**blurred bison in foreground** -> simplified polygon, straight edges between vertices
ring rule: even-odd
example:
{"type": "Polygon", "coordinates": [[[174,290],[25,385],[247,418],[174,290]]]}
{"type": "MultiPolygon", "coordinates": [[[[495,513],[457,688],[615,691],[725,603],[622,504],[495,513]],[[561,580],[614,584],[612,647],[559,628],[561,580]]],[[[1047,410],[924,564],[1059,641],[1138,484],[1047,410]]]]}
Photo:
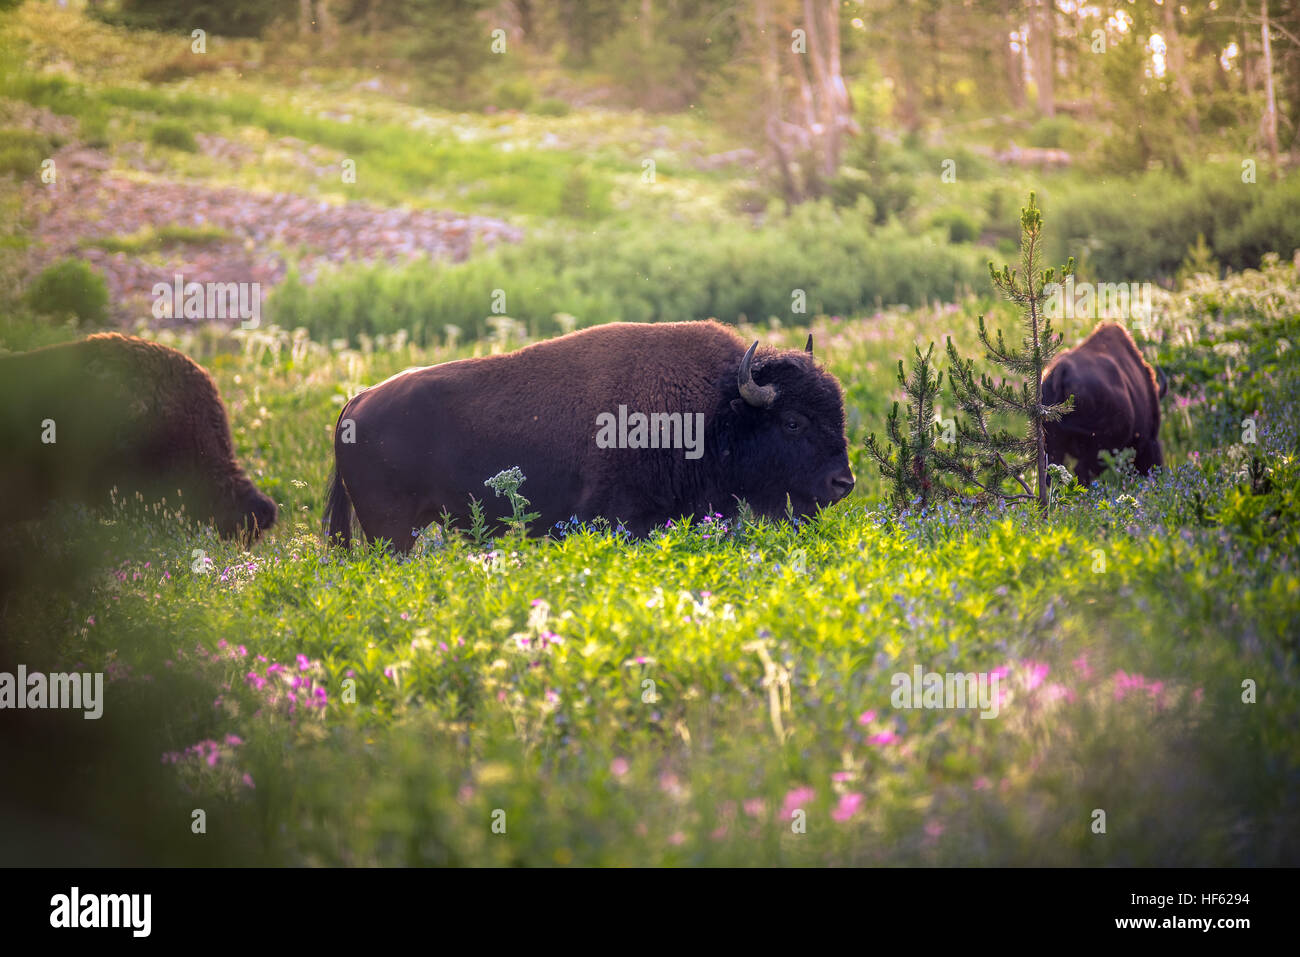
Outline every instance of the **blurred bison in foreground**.
{"type": "Polygon", "coordinates": [[[75,501],[94,505],[107,504],[115,487],[121,500],[139,493],[149,502],[166,499],[170,506],[184,505],[188,517],[213,522],[224,537],[249,532],[253,537],[273,524],[278,513],[274,501],[258,491],[236,462],[226,412],[210,374],[182,353],[150,341],[111,333],[0,358],[0,434],[5,460],[0,470],[0,526],[35,517],[52,501],[75,501]]]}
{"type": "Polygon", "coordinates": [[[1133,448],[1137,472],[1146,475],[1152,466],[1163,465],[1163,455],[1158,436],[1160,420],[1159,400],[1165,393],[1164,383],[1142,356],[1127,330],[1115,323],[1103,323],[1078,347],[1060,354],[1044,374],[1041,394],[1044,404],[1057,404],[1074,395],[1074,409],[1058,422],[1046,424],[1046,443],[1049,462],[1062,465],[1067,454],[1077,459],[1076,473],[1080,482],[1088,484],[1102,472],[1099,452],[1133,448]]]}
{"type": "Polygon", "coordinates": [[[848,461],[842,393],[837,381],[814,362],[811,336],[806,351],[757,350],[721,324],[709,321],[653,324],[611,323],[534,344],[509,354],[466,359],[404,372],[358,394],[344,407],[335,430],[336,469],[326,509],[327,532],[335,542],[350,543],[353,508],[367,540],[388,539],[403,553],[411,548],[413,534],[448,513],[460,528],[468,525],[470,496],[482,499],[490,521],[509,515],[508,503],[485,490],[484,480],[517,465],[528,479],[521,491],[541,517],[532,528],[542,533],[574,515],[584,522],[601,516],[639,536],[680,516],[733,515],[742,499],[760,516],[781,517],[789,505],[804,516],[844,498],[855,485],[848,461]]]}

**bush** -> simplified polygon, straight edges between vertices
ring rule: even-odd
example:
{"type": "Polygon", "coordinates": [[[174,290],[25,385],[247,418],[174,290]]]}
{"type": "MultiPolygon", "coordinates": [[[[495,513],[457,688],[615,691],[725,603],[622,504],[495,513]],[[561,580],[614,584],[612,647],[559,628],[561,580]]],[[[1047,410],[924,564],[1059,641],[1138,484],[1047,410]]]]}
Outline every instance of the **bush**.
{"type": "Polygon", "coordinates": [[[503,81],[496,88],[492,101],[498,108],[508,110],[526,110],[534,101],[537,96],[532,85],[526,78],[516,78],[503,81]]]}
{"type": "Polygon", "coordinates": [[[931,228],[943,229],[947,234],[950,241],[954,243],[972,243],[980,236],[980,228],[976,219],[964,210],[956,207],[948,207],[938,212],[931,218],[930,223],[931,228]]]}
{"type": "Polygon", "coordinates": [[[28,289],[26,299],[28,305],[35,313],[61,318],[72,316],[83,322],[99,325],[108,320],[108,292],[103,278],[83,260],[64,259],[41,272],[28,289]]]}
{"type": "Polygon", "coordinates": [[[571,108],[567,101],[552,97],[541,99],[532,109],[531,112],[538,115],[562,117],[570,114],[571,108]]]}
{"type": "Polygon", "coordinates": [[[0,174],[12,173],[19,178],[25,178],[35,174],[46,155],[28,144],[6,146],[0,150],[0,174]]]}
{"type": "Polygon", "coordinates": [[[57,144],[49,137],[32,131],[19,129],[0,130],[0,141],[6,145],[0,150],[0,174],[12,173],[21,178],[34,175],[40,168],[40,164],[54,152],[57,144]]]}
{"type": "Polygon", "coordinates": [[[196,54],[187,50],[177,56],[145,71],[141,78],[151,84],[169,83],[188,77],[220,71],[223,64],[208,54],[196,54]]]}
{"type": "Polygon", "coordinates": [[[90,7],[89,13],[102,21],[131,29],[143,29],[189,33],[193,28],[201,28],[212,34],[225,36],[256,37],[276,18],[284,15],[289,8],[256,0],[122,0],[111,10],[98,5],[90,7]]]}
{"type": "Polygon", "coordinates": [[[507,294],[506,310],[534,335],[561,332],[554,315],[568,313],[582,326],[611,321],[678,321],[715,317],[723,321],[780,319],[801,324],[817,314],[849,315],[889,304],[953,299],[964,288],[976,287],[987,274],[983,256],[975,247],[949,245],[897,226],[876,229],[860,210],[839,212],[824,202],[805,204],[759,228],[744,224],[682,223],[630,230],[607,227],[585,232],[536,233],[521,244],[500,247],[459,264],[419,262],[398,268],[375,265],[349,267],[305,285],[291,275],[268,302],[269,320],[284,328],[306,327],[317,341],[407,330],[417,343],[441,343],[445,327],[455,325],[469,338],[486,335],[490,289],[503,288],[507,294]],[[794,290],[806,293],[806,313],[791,313],[794,290]]]}
{"type": "Polygon", "coordinates": [[[1040,118],[1025,135],[1029,145],[1035,147],[1065,149],[1077,148],[1086,135],[1080,124],[1071,117],[1064,115],[1040,118]]]}
{"type": "Polygon", "coordinates": [[[563,216],[575,219],[597,219],[609,211],[608,192],[600,188],[585,169],[576,165],[566,177],[562,189],[559,212],[563,216]]]}
{"type": "Polygon", "coordinates": [[[1113,183],[1097,182],[1075,187],[1052,197],[1044,207],[1060,227],[1049,237],[1046,255],[1051,261],[1061,260],[1067,249],[1081,249],[1080,268],[1089,276],[1109,281],[1172,280],[1196,235],[1203,234],[1213,255],[1222,265],[1237,271],[1258,266],[1266,252],[1277,251],[1288,257],[1300,244],[1300,176],[1293,175],[1276,183],[1244,184],[1238,165],[1230,164],[1203,167],[1184,180],[1159,171],[1136,177],[1117,197],[1113,183]]]}
{"type": "Polygon", "coordinates": [[[150,141],[156,145],[188,152],[194,152],[198,151],[198,145],[192,132],[188,127],[180,123],[172,121],[164,121],[153,126],[150,132],[150,141]]]}

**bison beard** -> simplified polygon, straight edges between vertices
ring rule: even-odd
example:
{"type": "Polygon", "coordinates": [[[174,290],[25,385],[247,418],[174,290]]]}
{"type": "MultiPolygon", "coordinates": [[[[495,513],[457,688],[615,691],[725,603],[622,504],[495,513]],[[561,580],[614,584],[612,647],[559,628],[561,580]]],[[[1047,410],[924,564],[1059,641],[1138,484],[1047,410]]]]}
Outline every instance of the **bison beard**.
{"type": "Polygon", "coordinates": [[[1067,454],[1077,459],[1077,476],[1083,484],[1091,483],[1102,471],[1098,453],[1130,448],[1135,450],[1135,468],[1145,476],[1153,465],[1163,465],[1163,455],[1158,436],[1160,420],[1159,398],[1164,394],[1163,383],[1158,384],[1157,373],[1146,363],[1126,329],[1113,323],[1101,323],[1083,344],[1061,354],[1043,375],[1042,398],[1044,405],[1057,404],[1074,395],[1074,409],[1058,422],[1046,424],[1046,443],[1049,462],[1062,465],[1067,454]]]}
{"type": "Polygon", "coordinates": [[[226,412],[211,376],[183,353],[143,339],[101,333],[80,341],[0,358],[0,436],[7,460],[0,474],[0,526],[35,517],[53,500],[106,504],[114,487],[122,498],[139,492],[148,502],[166,498],[171,504],[184,504],[189,517],[214,522],[221,535],[256,534],[275,523],[276,503],[258,491],[236,462],[226,412]]]}
{"type": "Polygon", "coordinates": [[[508,354],[460,360],[402,373],[357,395],[344,407],[335,430],[336,469],[326,507],[326,533],[337,543],[350,544],[353,508],[367,540],[388,539],[403,553],[411,548],[413,533],[448,514],[462,529],[470,523],[469,497],[483,499],[488,520],[498,522],[510,513],[507,501],[488,494],[483,480],[517,465],[528,479],[521,490],[541,517],[532,527],[540,534],[574,515],[584,522],[601,516],[640,536],[674,518],[734,513],[742,499],[759,515],[777,518],[786,513],[787,498],[797,514],[808,515],[845,497],[855,484],[847,458],[842,392],[835,379],[815,364],[810,341],[806,351],[756,350],[723,325],[710,321],[654,324],[612,323],[541,342],[508,354]],[[692,461],[679,449],[599,448],[597,418],[622,406],[645,412],[704,414],[704,454],[692,461]]]}

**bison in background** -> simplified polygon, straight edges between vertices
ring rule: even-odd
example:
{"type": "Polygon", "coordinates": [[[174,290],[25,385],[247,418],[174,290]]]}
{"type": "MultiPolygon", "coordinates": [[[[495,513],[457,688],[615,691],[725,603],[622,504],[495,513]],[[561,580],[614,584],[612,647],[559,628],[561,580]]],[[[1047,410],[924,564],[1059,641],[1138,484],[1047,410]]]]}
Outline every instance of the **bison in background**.
{"type": "Polygon", "coordinates": [[[0,441],[5,462],[0,469],[0,526],[34,518],[53,500],[106,504],[114,487],[122,499],[140,493],[148,502],[166,498],[170,505],[184,505],[188,517],[213,522],[223,537],[246,533],[253,537],[273,524],[278,513],[275,503],[257,489],[236,462],[226,412],[210,374],[177,350],[138,338],[110,333],[0,358],[0,441]]]}
{"type": "Polygon", "coordinates": [[[741,498],[759,515],[776,518],[786,514],[787,498],[797,514],[808,515],[845,497],[855,485],[848,461],[842,393],[837,381],[814,362],[811,336],[806,350],[756,349],[717,321],[650,324],[610,323],[534,344],[507,354],[466,359],[403,372],[356,395],[341,411],[335,433],[336,468],[326,508],[327,533],[334,542],[350,543],[353,508],[367,540],[388,539],[403,553],[411,548],[414,532],[440,519],[444,509],[462,529],[470,523],[469,497],[482,499],[490,522],[509,515],[507,500],[488,494],[484,480],[517,465],[528,479],[521,492],[541,516],[532,529],[539,534],[576,515],[581,522],[603,517],[639,536],[683,515],[735,514],[741,498]],[[668,421],[686,426],[688,443],[672,443],[668,421]]]}
{"type": "Polygon", "coordinates": [[[1127,330],[1114,323],[1101,323],[1081,345],[1060,354],[1043,375],[1042,400],[1046,406],[1074,397],[1074,409],[1058,422],[1046,424],[1046,450],[1050,463],[1063,464],[1067,454],[1077,460],[1076,475],[1084,485],[1101,475],[1100,451],[1135,449],[1135,468],[1145,476],[1152,466],[1163,465],[1163,455],[1159,439],[1160,412],[1159,399],[1166,393],[1163,378],[1145,361],[1127,330]]]}

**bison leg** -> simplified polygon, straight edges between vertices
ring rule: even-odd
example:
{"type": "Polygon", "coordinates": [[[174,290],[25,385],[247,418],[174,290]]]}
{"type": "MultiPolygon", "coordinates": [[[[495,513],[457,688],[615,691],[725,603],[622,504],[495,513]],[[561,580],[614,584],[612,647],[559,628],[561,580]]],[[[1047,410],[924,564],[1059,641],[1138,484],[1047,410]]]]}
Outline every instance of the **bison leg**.
{"type": "Polygon", "coordinates": [[[415,528],[411,523],[392,516],[386,516],[382,519],[373,521],[368,524],[362,519],[362,527],[367,543],[371,544],[381,539],[389,540],[397,554],[403,555],[410,551],[415,541],[415,528]]]}
{"type": "Polygon", "coordinates": [[[1081,485],[1088,485],[1099,477],[1102,471],[1098,448],[1081,448],[1077,457],[1076,477],[1081,485]]]}
{"type": "Polygon", "coordinates": [[[1147,475],[1153,466],[1159,466],[1163,467],[1164,463],[1162,448],[1158,440],[1152,440],[1138,449],[1135,459],[1135,467],[1139,474],[1147,475]]]}
{"type": "Polygon", "coordinates": [[[414,543],[413,530],[418,527],[412,517],[411,510],[406,507],[402,496],[394,493],[387,494],[359,496],[353,500],[353,507],[367,544],[371,544],[380,539],[389,540],[397,554],[404,554],[410,551],[414,543]]]}

